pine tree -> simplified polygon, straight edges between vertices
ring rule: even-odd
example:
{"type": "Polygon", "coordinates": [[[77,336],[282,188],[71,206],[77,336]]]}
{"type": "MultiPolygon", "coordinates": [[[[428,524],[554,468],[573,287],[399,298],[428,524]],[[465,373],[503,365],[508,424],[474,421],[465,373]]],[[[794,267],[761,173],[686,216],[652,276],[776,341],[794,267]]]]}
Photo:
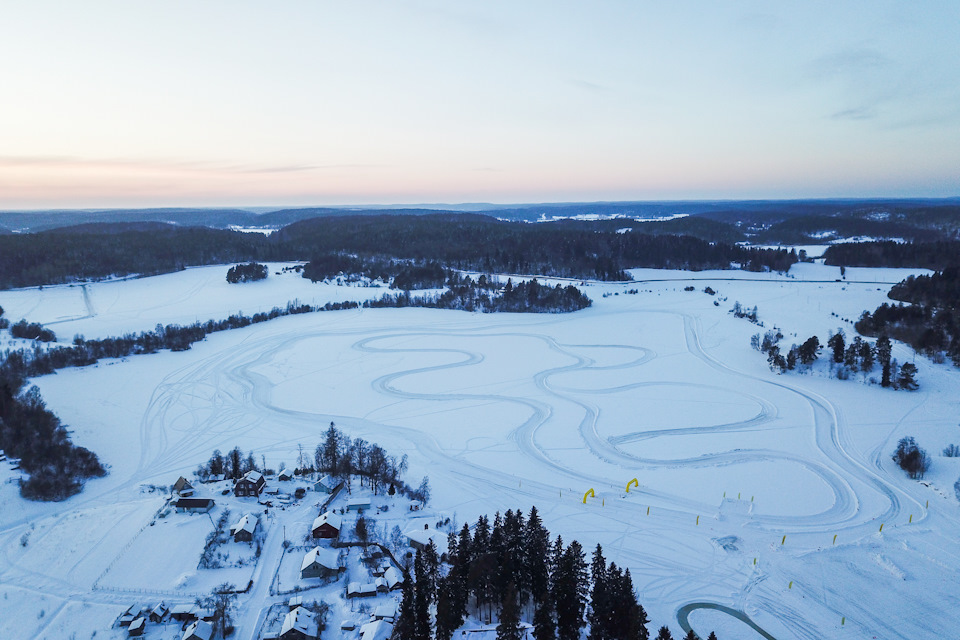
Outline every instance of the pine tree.
{"type": "Polygon", "coordinates": [[[690,629],[684,638],[684,640],[700,640],[698,636],[696,635],[692,629],[690,629]]]}
{"type": "Polygon", "coordinates": [[[549,534],[543,525],[535,506],[531,508],[524,532],[524,541],[521,547],[522,554],[521,559],[525,581],[529,586],[530,593],[535,603],[539,603],[547,598],[549,586],[548,557],[550,547],[549,534]]]}
{"type": "Polygon", "coordinates": [[[430,606],[433,595],[427,585],[427,564],[424,559],[422,553],[418,550],[415,557],[414,566],[416,586],[414,592],[414,629],[413,640],[430,640],[432,633],[432,625],[430,617],[430,606]]]}
{"type": "Polygon", "coordinates": [[[917,367],[913,364],[908,362],[903,364],[900,368],[898,383],[898,387],[902,389],[912,390],[916,390],[919,386],[916,381],[917,367]]]}
{"type": "Polygon", "coordinates": [[[562,554],[554,582],[555,598],[555,605],[557,613],[557,628],[559,640],[579,640],[581,627],[585,626],[584,615],[588,589],[587,567],[583,550],[577,541],[573,541],[562,554]]]}
{"type": "Polygon", "coordinates": [[[506,588],[501,606],[499,617],[499,623],[497,627],[497,640],[521,640],[523,634],[520,627],[520,613],[519,606],[517,602],[517,594],[516,589],[513,583],[509,583],[506,588]]]}
{"type": "Polygon", "coordinates": [[[621,640],[649,640],[649,631],[647,627],[649,619],[645,611],[639,602],[633,586],[632,579],[629,569],[626,569],[622,576],[618,585],[617,598],[628,603],[622,626],[621,640]]]}
{"type": "Polygon", "coordinates": [[[885,334],[878,338],[876,346],[877,358],[882,368],[881,386],[886,387],[891,386],[891,365],[892,345],[890,340],[885,334]]]}
{"type": "Polygon", "coordinates": [[[655,640],[674,640],[669,630],[666,626],[662,626],[659,630],[655,640]]]}
{"type": "Polygon", "coordinates": [[[462,626],[464,617],[459,607],[458,586],[452,572],[440,581],[437,594],[436,619],[436,627],[435,636],[436,640],[450,640],[455,630],[462,626]]]}
{"type": "Polygon", "coordinates": [[[598,544],[592,556],[591,571],[593,586],[591,597],[591,607],[587,617],[590,624],[590,632],[587,640],[609,640],[613,637],[611,627],[611,594],[609,588],[606,562],[602,552],[602,547],[598,544]]]}
{"type": "Polygon", "coordinates": [[[833,362],[839,364],[844,362],[845,344],[845,340],[843,330],[841,329],[835,334],[831,335],[828,341],[828,346],[832,349],[833,355],[833,362]]]}
{"type": "Polygon", "coordinates": [[[544,597],[536,606],[533,622],[533,635],[536,640],[556,640],[557,629],[554,614],[554,603],[552,597],[544,597]]]}
{"type": "Polygon", "coordinates": [[[402,598],[394,631],[394,636],[395,640],[414,640],[416,631],[416,622],[415,599],[413,581],[408,578],[402,583],[402,598]]]}
{"type": "Polygon", "coordinates": [[[716,635],[715,632],[711,631],[711,632],[709,635],[707,640],[718,640],[716,635]]]}
{"type": "Polygon", "coordinates": [[[861,370],[866,374],[867,372],[871,371],[874,365],[874,354],[872,345],[868,342],[862,341],[859,349],[860,365],[861,370]]]}

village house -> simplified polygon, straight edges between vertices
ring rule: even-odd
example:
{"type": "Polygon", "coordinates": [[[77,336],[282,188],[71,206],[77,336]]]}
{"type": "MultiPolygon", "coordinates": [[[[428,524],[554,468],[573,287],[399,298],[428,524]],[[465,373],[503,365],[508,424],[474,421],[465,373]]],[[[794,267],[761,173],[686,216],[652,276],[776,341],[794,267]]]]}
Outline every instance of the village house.
{"type": "Polygon", "coordinates": [[[317,640],[319,637],[319,625],[314,615],[309,611],[303,607],[297,607],[286,614],[282,624],[279,636],[280,640],[317,640]]]}
{"type": "Polygon", "coordinates": [[[351,599],[356,598],[373,597],[378,595],[376,583],[362,583],[355,581],[349,583],[347,589],[347,598],[351,599]]]}
{"type": "Polygon", "coordinates": [[[313,539],[325,538],[329,538],[333,539],[338,538],[342,525],[342,517],[332,512],[325,512],[315,519],[311,528],[313,539]]]}
{"type": "Polygon", "coordinates": [[[393,591],[402,588],[404,581],[403,573],[395,567],[391,567],[384,572],[383,577],[387,584],[388,590],[393,591]]]}
{"type": "Polygon", "coordinates": [[[185,630],[181,640],[211,640],[213,636],[213,626],[208,622],[200,620],[192,623],[185,630]]]}
{"type": "Polygon", "coordinates": [[[184,477],[180,476],[173,486],[173,493],[181,497],[188,497],[192,496],[194,492],[194,488],[190,482],[184,477]]]}
{"type": "Polygon", "coordinates": [[[118,623],[121,626],[127,627],[136,619],[140,617],[143,609],[141,605],[136,604],[130,606],[120,617],[118,623]]]}
{"type": "Polygon", "coordinates": [[[437,550],[438,554],[442,554],[446,552],[447,548],[447,536],[443,533],[439,531],[430,529],[426,524],[423,529],[417,529],[411,530],[405,533],[411,547],[423,551],[432,541],[437,550]]]}
{"type": "Polygon", "coordinates": [[[162,600],[149,614],[149,622],[162,623],[168,614],[170,610],[162,600]]]}
{"type": "Polygon", "coordinates": [[[394,599],[389,601],[379,604],[372,614],[375,620],[384,620],[392,624],[397,614],[397,603],[394,599]]]}
{"type": "Polygon", "coordinates": [[[360,627],[360,640],[387,640],[393,635],[393,625],[384,620],[376,620],[360,627]]]}
{"type": "Polygon", "coordinates": [[[146,618],[142,617],[138,617],[131,622],[128,628],[128,636],[135,637],[142,636],[144,632],[146,624],[146,618]]]}
{"type": "Polygon", "coordinates": [[[180,498],[173,503],[177,513],[205,513],[210,511],[215,505],[215,500],[207,498],[180,498]]]}
{"type": "Polygon", "coordinates": [[[315,491],[327,494],[333,494],[343,487],[343,481],[335,478],[329,475],[325,475],[325,476],[316,481],[313,486],[315,491]]]}
{"type": "Polygon", "coordinates": [[[252,542],[258,523],[258,518],[252,514],[245,514],[238,522],[231,526],[230,533],[233,537],[235,542],[252,542]]]}
{"type": "Polygon", "coordinates": [[[278,481],[289,481],[293,480],[294,473],[285,468],[280,470],[277,477],[278,481]]]}
{"type": "Polygon", "coordinates": [[[316,578],[322,578],[338,574],[341,569],[339,558],[339,554],[336,550],[320,547],[316,547],[305,554],[304,558],[301,564],[301,579],[316,578]]]}
{"type": "Polygon", "coordinates": [[[240,497],[259,497],[263,490],[266,484],[264,476],[260,473],[256,471],[249,471],[235,483],[234,492],[235,496],[240,497]]]}

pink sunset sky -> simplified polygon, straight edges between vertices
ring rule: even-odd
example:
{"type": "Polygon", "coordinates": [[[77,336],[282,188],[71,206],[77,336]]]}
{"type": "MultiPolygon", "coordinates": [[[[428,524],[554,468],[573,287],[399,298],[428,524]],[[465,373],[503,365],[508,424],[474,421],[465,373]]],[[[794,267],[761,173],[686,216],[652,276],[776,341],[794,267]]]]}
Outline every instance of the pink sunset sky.
{"type": "Polygon", "coordinates": [[[448,202],[509,202],[648,199],[960,196],[960,6],[958,2],[749,2],[501,1],[326,2],[168,1],[163,3],[40,1],[5,7],[0,25],[0,207],[239,206],[448,202]]]}

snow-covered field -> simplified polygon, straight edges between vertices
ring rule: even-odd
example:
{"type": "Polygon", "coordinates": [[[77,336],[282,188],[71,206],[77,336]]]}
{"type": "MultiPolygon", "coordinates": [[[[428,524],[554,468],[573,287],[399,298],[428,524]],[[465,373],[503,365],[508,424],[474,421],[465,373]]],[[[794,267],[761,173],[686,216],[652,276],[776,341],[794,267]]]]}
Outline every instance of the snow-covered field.
{"type": "MultiPolygon", "coordinates": [[[[678,609],[701,603],[735,608],[775,638],[937,638],[960,625],[958,567],[960,508],[952,489],[960,464],[937,455],[946,444],[960,442],[960,373],[915,356],[905,345],[895,345],[894,358],[918,365],[922,390],[910,393],[821,377],[771,373],[748,339],[761,328],[727,313],[736,301],[758,309],[761,322],[784,331],[786,345],[843,326],[886,300],[887,289],[913,271],[848,268],[843,281],[837,268],[801,263],[788,274],[636,270],[634,283],[585,285],[595,305],[579,313],[554,315],[482,314],[420,309],[355,310],[301,315],[212,335],[186,352],[133,357],[36,379],[47,403],[72,429],[74,441],[97,452],[111,473],[63,504],[22,502],[12,483],[0,483],[0,636],[28,638],[65,628],[62,623],[119,600],[92,585],[109,566],[100,586],[136,589],[129,558],[136,557],[157,577],[155,589],[194,592],[181,566],[144,551],[153,545],[139,531],[160,507],[156,495],[142,490],[144,484],[170,485],[219,450],[240,446],[276,468],[296,461],[298,444],[312,452],[330,422],[397,455],[409,454],[411,483],[430,475],[433,510],[470,522],[481,514],[536,505],[550,531],[591,548],[602,543],[607,559],[629,568],[651,621],[679,632],[678,609]],[[907,478],[889,459],[898,438],[911,434],[934,458],[925,485],[907,478]],[[634,477],[640,486],[624,491],[634,477]]],[[[385,289],[312,284],[295,274],[274,275],[275,264],[266,282],[228,286],[224,267],[205,267],[154,278],[0,293],[7,316],[47,323],[65,340],[80,332],[89,338],[268,309],[296,298],[312,304],[379,297],[385,289]]],[[[688,620],[701,635],[715,627],[721,639],[762,637],[745,623],[715,609],[693,607],[688,620]]],[[[264,602],[252,602],[254,589],[237,633],[248,639],[264,602]]],[[[266,550],[252,577],[268,583],[281,557],[266,550]]],[[[185,554],[194,565],[209,525],[185,554]]],[[[273,525],[265,549],[282,541],[273,525]]],[[[107,628],[116,610],[96,637],[121,633],[107,628]]],[[[12,476],[0,467],[0,482],[12,476]]]]}

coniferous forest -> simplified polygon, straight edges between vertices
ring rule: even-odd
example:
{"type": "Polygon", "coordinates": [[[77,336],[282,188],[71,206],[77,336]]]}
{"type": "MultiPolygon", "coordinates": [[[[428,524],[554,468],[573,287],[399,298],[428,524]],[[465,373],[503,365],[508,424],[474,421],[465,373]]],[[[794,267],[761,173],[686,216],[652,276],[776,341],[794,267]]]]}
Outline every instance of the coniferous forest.
{"type": "Polygon", "coordinates": [[[625,269],[641,267],[701,269],[729,269],[733,263],[749,270],[787,270],[797,257],[786,250],[758,249],[670,234],[618,233],[607,224],[588,229],[562,221],[537,224],[503,221],[487,216],[468,214],[429,214],[425,215],[375,215],[326,217],[296,222],[269,236],[232,231],[157,223],[139,224],[94,224],[35,233],[0,235],[0,288],[45,285],[132,275],[149,275],[176,271],[191,266],[258,261],[288,261],[309,260],[319,264],[325,255],[348,254],[369,258],[440,262],[446,267],[477,271],[612,280],[627,279],[625,269]]]}
{"type": "MultiPolygon", "coordinates": [[[[566,545],[560,536],[553,540],[533,506],[526,518],[520,509],[495,515],[492,523],[487,516],[481,516],[472,528],[465,523],[458,533],[448,535],[448,551],[441,559],[432,543],[416,554],[407,572],[412,579],[405,582],[395,633],[395,640],[450,640],[468,616],[490,624],[497,622],[497,640],[521,640],[524,636],[520,622],[532,623],[532,635],[537,640],[577,640],[588,626],[588,640],[646,640],[651,637],[647,626],[650,622],[634,588],[630,571],[605,560],[601,546],[597,544],[588,561],[586,552],[576,540],[566,545]]],[[[667,627],[660,627],[661,637],[672,638],[667,627]]]]}

